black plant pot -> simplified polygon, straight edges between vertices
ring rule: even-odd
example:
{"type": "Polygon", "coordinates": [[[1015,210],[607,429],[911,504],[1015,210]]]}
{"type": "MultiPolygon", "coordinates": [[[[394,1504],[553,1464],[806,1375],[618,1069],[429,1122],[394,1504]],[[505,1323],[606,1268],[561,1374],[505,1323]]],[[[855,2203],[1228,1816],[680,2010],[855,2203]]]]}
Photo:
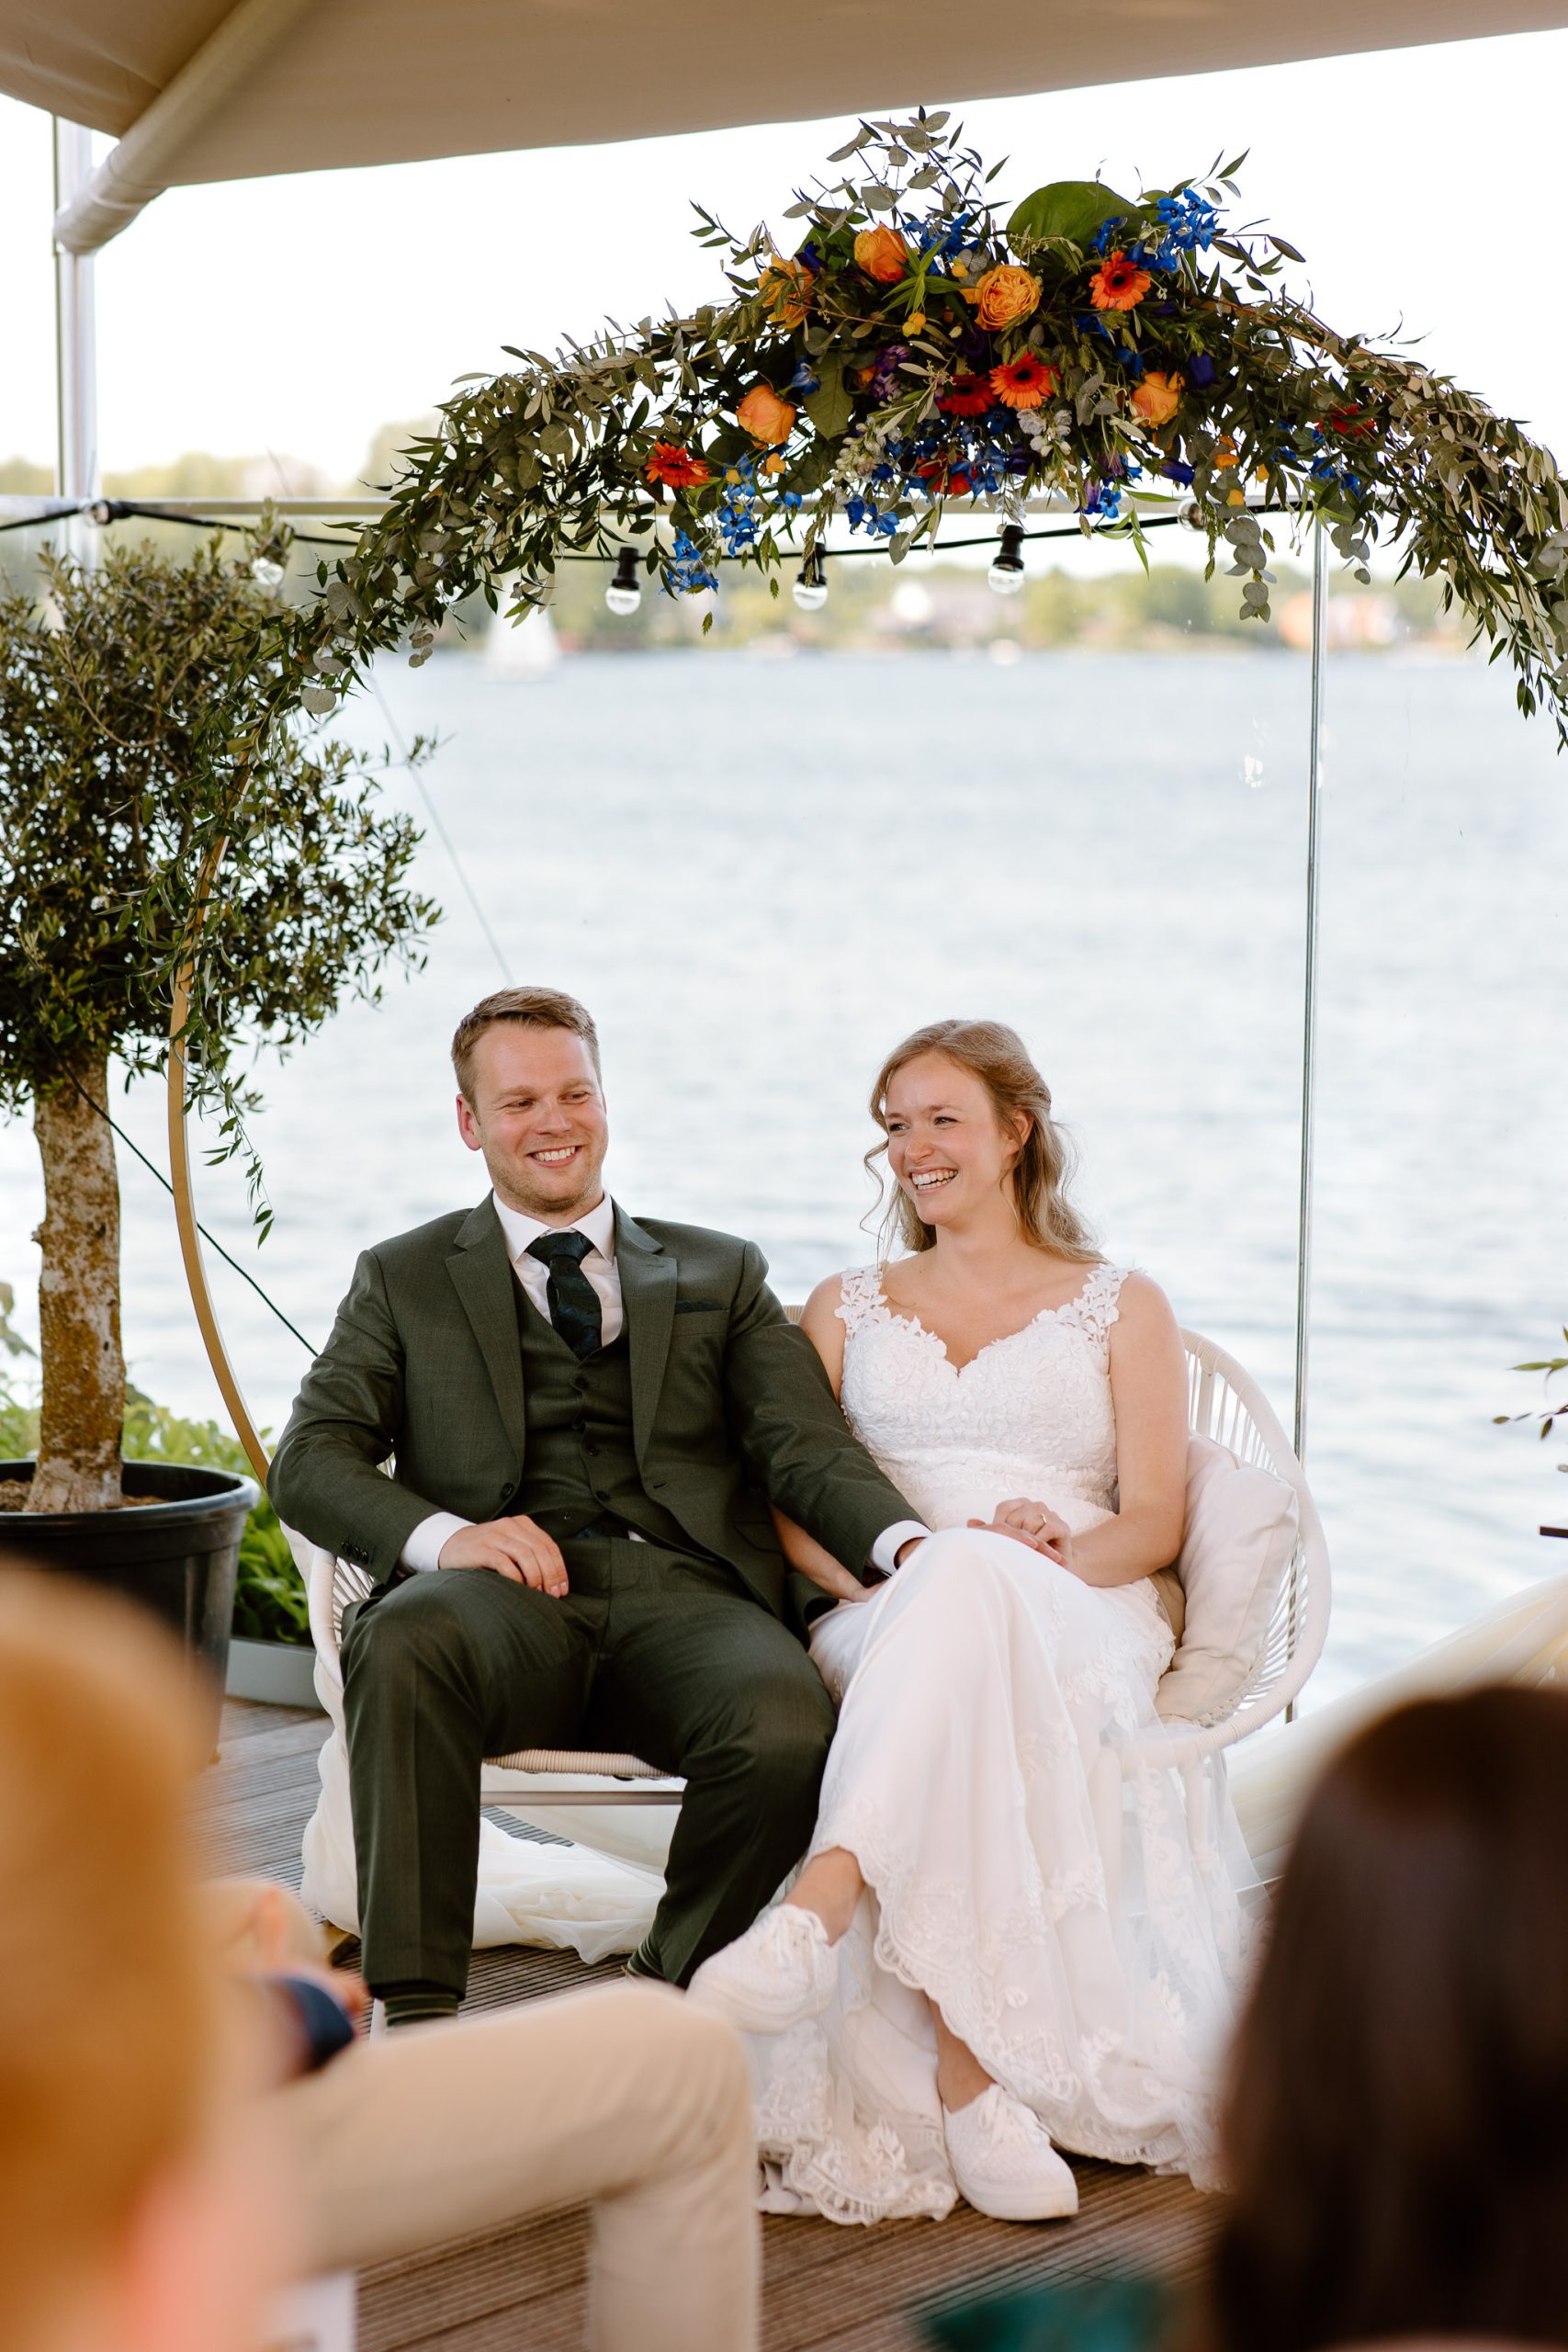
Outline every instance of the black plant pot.
{"type": "MultiPolygon", "coordinates": [[[[125,1594],[150,1608],[176,1634],[205,1671],[203,1697],[216,1739],[228,1657],[239,1545],[246,1518],[259,1498],[252,1480],[216,1470],[158,1463],[127,1462],[122,1472],[125,1495],[159,1498],[127,1509],[80,1512],[0,1512],[0,1542],[39,1566],[71,1574],[125,1594]]],[[[27,1479],[33,1471],[32,1462],[0,1462],[0,1479],[27,1479]]]]}

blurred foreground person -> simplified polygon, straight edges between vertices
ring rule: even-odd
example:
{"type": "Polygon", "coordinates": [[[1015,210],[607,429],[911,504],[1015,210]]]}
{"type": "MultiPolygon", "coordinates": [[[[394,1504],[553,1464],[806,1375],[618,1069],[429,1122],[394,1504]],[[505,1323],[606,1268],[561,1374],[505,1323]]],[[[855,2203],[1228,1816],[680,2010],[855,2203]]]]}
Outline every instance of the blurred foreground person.
{"type": "Polygon", "coordinates": [[[0,2340],[9,2352],[239,2352],[254,2344],[260,2301],[291,2261],[285,2216],[274,2207],[262,2115],[247,2088],[241,2018],[219,1993],[185,1849],[185,1793],[205,1754],[177,1652],[131,1607],[9,1566],[0,1577],[0,2340]]]}
{"type": "Polygon", "coordinates": [[[1433,2337],[1474,2343],[1568,2345],[1568,1862],[1562,1813],[1568,1784],[1568,1699],[1552,1691],[1498,1688],[1408,1705],[1360,1736],[1329,1766],[1301,1822],[1275,1913],[1272,1939],[1235,2050],[1225,2139],[1235,2195],[1213,2259],[1209,2339],[1213,2352],[1293,2352],[1433,2337]]]}
{"type": "Polygon", "coordinates": [[[6,1562],[0,1575],[0,2352],[252,2352],[265,2294],[284,2280],[409,2254],[466,2233],[581,2203],[593,2209],[587,2340],[595,2352],[755,2352],[760,2250],[750,2091],[739,2039],[662,1988],[624,1984],[366,2042],[353,2031],[369,1999],[358,1979],[325,1968],[319,1928],[288,1889],[265,1883],[197,1886],[186,1846],[186,1794],[208,1754],[179,1652],[138,1610],[6,1562]]]}

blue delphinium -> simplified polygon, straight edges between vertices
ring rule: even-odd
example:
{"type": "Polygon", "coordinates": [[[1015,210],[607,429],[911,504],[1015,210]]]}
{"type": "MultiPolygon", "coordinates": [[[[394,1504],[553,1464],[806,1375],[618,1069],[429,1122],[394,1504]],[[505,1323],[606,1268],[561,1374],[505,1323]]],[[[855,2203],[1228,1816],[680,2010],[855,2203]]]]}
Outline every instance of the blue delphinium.
{"type": "Polygon", "coordinates": [[[717,587],[716,575],[708,566],[701,549],[685,532],[677,529],[674,535],[666,584],[670,594],[693,594],[717,587]]]}
{"type": "Polygon", "coordinates": [[[790,389],[807,396],[820,389],[820,379],[811,367],[808,361],[803,358],[798,363],[790,381],[790,389]]]}
{"type": "Polygon", "coordinates": [[[1216,372],[1213,363],[1207,354],[1200,352],[1192,355],[1188,364],[1188,374],[1190,381],[1195,387],[1205,388],[1213,384],[1216,379],[1216,372]]]}
{"type": "Polygon", "coordinates": [[[1157,201],[1157,213],[1162,228],[1162,242],[1179,253],[1194,251],[1210,246],[1218,230],[1218,214],[1214,207],[1190,188],[1175,197],[1161,197],[1157,201]]]}

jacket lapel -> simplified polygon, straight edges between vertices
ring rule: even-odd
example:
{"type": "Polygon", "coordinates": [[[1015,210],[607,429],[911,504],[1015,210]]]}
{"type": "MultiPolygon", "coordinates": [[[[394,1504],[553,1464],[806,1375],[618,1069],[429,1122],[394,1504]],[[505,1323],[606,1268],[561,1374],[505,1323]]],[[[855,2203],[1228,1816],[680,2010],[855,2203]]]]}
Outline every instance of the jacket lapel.
{"type": "Polygon", "coordinates": [[[514,1281],[502,1230],[491,1201],[487,1198],[460,1227],[454,1250],[446,1262],[483,1357],[504,1426],[522,1457],[525,1441],[525,1421],[520,1345],[513,1288],[514,1281]]]}
{"type": "Polygon", "coordinates": [[[617,1206],[615,1213],[616,1252],[630,1357],[634,1446],[640,1468],[653,1430],[668,1356],[674,1314],[678,1271],[675,1258],[617,1206]]]}

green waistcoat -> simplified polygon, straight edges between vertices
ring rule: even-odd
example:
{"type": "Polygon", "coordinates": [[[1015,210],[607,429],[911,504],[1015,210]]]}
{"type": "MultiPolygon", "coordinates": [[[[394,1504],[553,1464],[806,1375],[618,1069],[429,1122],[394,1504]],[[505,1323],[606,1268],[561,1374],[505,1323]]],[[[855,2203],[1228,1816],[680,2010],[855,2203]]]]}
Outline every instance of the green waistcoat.
{"type": "Polygon", "coordinates": [[[521,1480],[509,1509],[535,1519],[558,1541],[569,1539],[593,1520],[609,1514],[653,1542],[684,1553],[694,1548],[674,1516],[646,1494],[637,1462],[633,1429],[630,1351],[626,1333],[581,1362],[531,1302],[520,1283],[514,1282],[525,1393],[528,1399],[528,1442],[521,1480]]]}

